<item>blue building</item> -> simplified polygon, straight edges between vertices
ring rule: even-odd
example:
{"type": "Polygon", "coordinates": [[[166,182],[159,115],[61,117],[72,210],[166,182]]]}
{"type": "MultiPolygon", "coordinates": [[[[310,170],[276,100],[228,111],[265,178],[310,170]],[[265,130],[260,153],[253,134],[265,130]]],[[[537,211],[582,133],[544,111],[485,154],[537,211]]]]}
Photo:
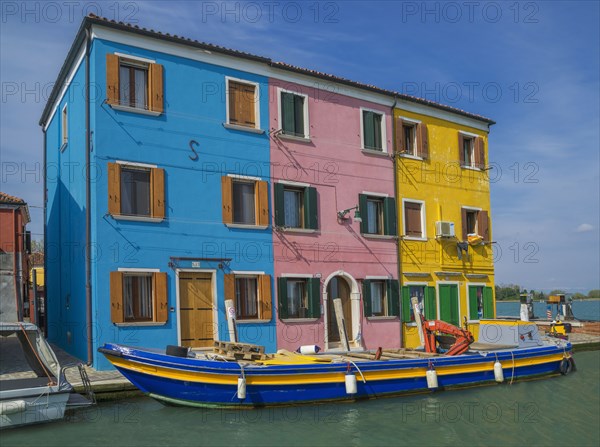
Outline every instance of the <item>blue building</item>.
{"type": "Polygon", "coordinates": [[[88,16],[79,30],[40,121],[44,131],[44,151],[46,170],[46,207],[45,226],[49,338],[69,352],[103,370],[110,366],[96,349],[106,341],[154,347],[176,344],[194,347],[212,347],[214,340],[229,340],[224,300],[234,300],[238,323],[238,341],[265,345],[267,351],[275,351],[276,343],[273,303],[273,267],[269,196],[268,78],[243,69],[245,63],[263,62],[258,58],[189,41],[183,46],[180,38],[167,36],[88,16]]]}

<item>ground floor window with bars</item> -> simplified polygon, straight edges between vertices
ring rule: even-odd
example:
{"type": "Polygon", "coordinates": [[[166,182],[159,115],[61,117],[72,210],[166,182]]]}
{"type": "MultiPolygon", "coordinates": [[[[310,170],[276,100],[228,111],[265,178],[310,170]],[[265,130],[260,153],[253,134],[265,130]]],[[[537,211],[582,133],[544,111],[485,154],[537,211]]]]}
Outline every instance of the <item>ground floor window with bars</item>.
{"type": "Polygon", "coordinates": [[[257,277],[253,276],[238,276],[235,280],[236,309],[237,313],[236,317],[241,320],[258,319],[258,295],[257,290],[258,288],[257,277]]]}
{"type": "Polygon", "coordinates": [[[129,322],[134,321],[153,321],[153,309],[152,274],[125,274],[123,277],[123,297],[124,319],[129,322]]]}

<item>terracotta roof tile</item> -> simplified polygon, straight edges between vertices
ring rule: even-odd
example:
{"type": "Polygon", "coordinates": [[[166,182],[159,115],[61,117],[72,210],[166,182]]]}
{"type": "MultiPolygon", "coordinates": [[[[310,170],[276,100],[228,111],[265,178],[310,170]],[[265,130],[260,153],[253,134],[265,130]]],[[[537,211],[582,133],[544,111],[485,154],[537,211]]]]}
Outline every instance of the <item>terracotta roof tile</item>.
{"type": "Polygon", "coordinates": [[[0,192],[0,203],[7,204],[21,205],[25,205],[26,204],[24,200],[14,196],[8,194],[3,192],[0,192]]]}

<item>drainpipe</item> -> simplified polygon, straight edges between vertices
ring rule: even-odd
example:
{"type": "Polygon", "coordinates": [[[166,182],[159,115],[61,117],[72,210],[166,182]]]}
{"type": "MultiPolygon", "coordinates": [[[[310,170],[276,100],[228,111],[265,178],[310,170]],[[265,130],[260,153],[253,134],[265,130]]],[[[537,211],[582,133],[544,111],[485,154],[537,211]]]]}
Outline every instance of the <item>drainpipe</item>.
{"type": "MultiPolygon", "coordinates": [[[[394,96],[394,101],[391,112],[392,122],[392,139],[393,137],[392,145],[394,149],[393,152],[394,180],[394,194],[396,198],[396,202],[398,205],[398,187],[399,183],[398,176],[398,157],[395,150],[396,134],[395,118],[394,111],[399,97],[394,96]]],[[[402,282],[402,255],[401,257],[402,242],[401,238],[398,236],[398,248],[397,252],[398,258],[398,279],[400,291],[400,301],[402,300],[402,290],[401,286],[402,282]]],[[[400,302],[400,333],[399,335],[400,347],[404,347],[403,326],[402,306],[400,302]]],[[[397,225],[397,230],[399,236],[400,233],[400,226],[397,225]]],[[[397,213],[399,213],[401,208],[397,205],[397,213]]],[[[399,219],[397,214],[397,223],[399,219]]]]}
{"type": "Polygon", "coordinates": [[[47,258],[48,253],[47,248],[47,203],[48,199],[47,190],[47,165],[46,167],[47,159],[47,138],[46,131],[42,125],[43,139],[43,152],[44,180],[43,203],[43,239],[44,261],[44,301],[45,299],[44,308],[44,327],[40,328],[43,332],[44,336],[48,337],[47,325],[48,317],[48,296],[47,289],[48,291],[47,258]]]}
{"type": "Polygon", "coordinates": [[[21,307],[19,303],[19,291],[21,287],[18,280],[18,272],[17,268],[18,262],[19,236],[18,224],[17,219],[17,214],[18,206],[14,206],[12,210],[13,220],[13,273],[14,281],[15,301],[17,316],[17,321],[22,321],[21,312],[21,307]]]}
{"type": "Polygon", "coordinates": [[[93,343],[92,320],[92,300],[91,277],[91,198],[90,171],[90,46],[90,28],[86,30],[86,47],[85,51],[86,55],[85,70],[85,115],[86,139],[85,143],[86,157],[86,227],[85,271],[86,279],[85,293],[86,295],[86,324],[87,346],[87,366],[93,365],[93,343]]]}

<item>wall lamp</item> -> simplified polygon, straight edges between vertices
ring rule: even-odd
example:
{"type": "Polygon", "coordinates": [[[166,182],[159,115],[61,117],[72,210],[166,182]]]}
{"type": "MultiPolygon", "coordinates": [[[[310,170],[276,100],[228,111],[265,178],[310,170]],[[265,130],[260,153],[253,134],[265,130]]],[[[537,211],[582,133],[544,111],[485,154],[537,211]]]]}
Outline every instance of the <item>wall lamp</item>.
{"type": "Polygon", "coordinates": [[[362,222],[362,219],[360,213],[358,204],[354,207],[353,207],[340,211],[338,211],[337,215],[339,219],[344,220],[346,220],[350,217],[346,215],[350,212],[350,211],[355,210],[355,212],[353,220],[357,222],[362,222]]]}

